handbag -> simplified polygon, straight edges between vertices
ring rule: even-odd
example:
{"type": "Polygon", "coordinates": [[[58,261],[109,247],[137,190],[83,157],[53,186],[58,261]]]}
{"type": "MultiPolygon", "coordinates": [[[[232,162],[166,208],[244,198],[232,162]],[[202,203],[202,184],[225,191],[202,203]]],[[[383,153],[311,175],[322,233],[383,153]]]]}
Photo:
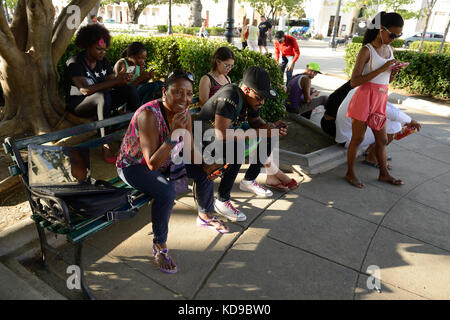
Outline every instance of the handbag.
{"type": "Polygon", "coordinates": [[[177,194],[181,194],[189,192],[187,172],[185,168],[184,163],[179,164],[175,164],[171,162],[170,164],[169,171],[169,180],[172,184],[176,193],[177,194]]]}
{"type": "MultiPolygon", "coordinates": [[[[383,127],[386,121],[386,115],[382,114],[378,112],[372,112],[369,106],[369,115],[366,122],[367,126],[376,131],[380,131],[383,127]]],[[[370,57],[370,69],[372,73],[372,56],[370,48],[367,49],[369,49],[370,57]]]]}
{"type": "Polygon", "coordinates": [[[101,180],[97,180],[95,185],[101,185],[111,187],[115,189],[113,192],[105,194],[79,195],[67,196],[61,197],[70,208],[77,211],[80,215],[96,217],[106,214],[108,221],[131,219],[137,214],[138,210],[137,208],[133,206],[132,202],[134,198],[131,194],[134,189],[126,188],[116,188],[106,181],[101,180]]]}

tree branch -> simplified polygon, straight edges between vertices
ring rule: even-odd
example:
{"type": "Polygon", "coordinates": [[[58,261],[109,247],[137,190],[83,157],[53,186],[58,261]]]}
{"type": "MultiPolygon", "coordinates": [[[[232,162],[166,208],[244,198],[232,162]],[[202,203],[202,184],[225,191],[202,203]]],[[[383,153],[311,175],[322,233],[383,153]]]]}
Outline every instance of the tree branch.
{"type": "Polygon", "coordinates": [[[59,60],[64,53],[71,40],[73,35],[77,28],[68,28],[67,23],[69,18],[72,19],[73,13],[69,14],[67,12],[67,8],[72,5],[77,5],[80,9],[80,13],[79,22],[81,23],[82,19],[84,19],[97,2],[97,0],[73,0],[69,5],[65,7],[61,13],[60,17],[58,19],[58,23],[53,30],[52,45],[52,50],[53,62],[55,66],[59,60]]]}
{"type": "Polygon", "coordinates": [[[13,34],[15,38],[16,43],[18,47],[21,51],[25,52],[28,39],[28,25],[26,8],[26,4],[25,0],[19,0],[16,7],[10,29],[13,34]]]}
{"type": "Polygon", "coordinates": [[[5,16],[2,10],[0,10],[0,54],[3,59],[10,65],[14,67],[18,67],[22,64],[23,66],[23,60],[24,56],[23,52],[21,52],[17,46],[13,33],[12,33],[5,16]]]}

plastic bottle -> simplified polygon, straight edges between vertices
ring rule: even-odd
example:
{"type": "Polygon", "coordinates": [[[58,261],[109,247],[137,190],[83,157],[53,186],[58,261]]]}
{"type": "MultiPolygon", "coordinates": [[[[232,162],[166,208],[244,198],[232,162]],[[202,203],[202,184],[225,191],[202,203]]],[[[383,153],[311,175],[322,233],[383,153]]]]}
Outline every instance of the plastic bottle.
{"type": "Polygon", "coordinates": [[[395,140],[399,140],[415,132],[415,128],[411,128],[410,126],[406,125],[405,124],[402,128],[402,130],[395,134],[394,138],[395,140]]]}

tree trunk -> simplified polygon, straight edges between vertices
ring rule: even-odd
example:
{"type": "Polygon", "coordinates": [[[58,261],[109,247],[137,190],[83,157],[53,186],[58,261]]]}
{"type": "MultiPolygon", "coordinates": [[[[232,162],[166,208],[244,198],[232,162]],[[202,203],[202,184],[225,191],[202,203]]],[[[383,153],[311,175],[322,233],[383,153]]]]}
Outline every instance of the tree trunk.
{"type": "Polygon", "coordinates": [[[194,1],[190,1],[190,9],[189,26],[192,27],[201,27],[202,25],[202,19],[201,15],[202,11],[202,7],[201,0],[192,0],[194,1]]]}
{"type": "Polygon", "coordinates": [[[138,24],[138,21],[141,14],[145,8],[146,6],[142,4],[138,4],[136,7],[136,4],[132,3],[128,3],[129,10],[131,23],[136,24],[138,24]]]}
{"type": "MultiPolygon", "coordinates": [[[[70,42],[76,28],[69,29],[67,22],[73,14],[68,14],[65,8],[54,25],[55,10],[51,0],[31,1],[19,0],[14,15],[11,27],[7,24],[4,14],[0,12],[0,80],[5,100],[4,112],[0,127],[0,137],[28,134],[37,135],[83,123],[88,121],[66,113],[63,101],[58,94],[58,77],[56,65],[70,42]]],[[[87,15],[89,11],[98,0],[73,0],[70,5],[76,5],[80,8],[81,14],[80,20],[87,15]]]]}
{"type": "Polygon", "coordinates": [[[446,40],[447,35],[449,30],[450,24],[450,18],[447,24],[447,27],[446,27],[443,39],[438,53],[441,54],[446,40]]]}
{"type": "Polygon", "coordinates": [[[424,40],[428,26],[429,22],[432,12],[432,10],[437,0],[430,0],[426,2],[428,3],[427,10],[428,10],[426,19],[425,26],[423,31],[421,41],[418,50],[418,52],[421,52],[422,50],[424,40]]]}

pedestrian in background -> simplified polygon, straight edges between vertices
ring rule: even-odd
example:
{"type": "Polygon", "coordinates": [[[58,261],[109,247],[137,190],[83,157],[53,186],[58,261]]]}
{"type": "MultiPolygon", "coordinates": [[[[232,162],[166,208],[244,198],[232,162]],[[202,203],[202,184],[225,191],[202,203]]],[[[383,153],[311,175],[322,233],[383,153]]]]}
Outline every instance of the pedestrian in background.
{"type": "Polygon", "coordinates": [[[294,66],[300,55],[300,52],[297,41],[293,36],[287,35],[282,31],[278,31],[275,36],[275,59],[280,65],[280,69],[283,75],[286,69],[287,82],[286,80],[286,84],[292,79],[293,69],[294,71],[294,66]],[[282,61],[279,60],[281,54],[282,61]]]}
{"type": "Polygon", "coordinates": [[[252,51],[258,51],[258,44],[259,30],[257,26],[257,21],[258,20],[254,19],[252,25],[248,27],[249,32],[247,40],[248,45],[252,51]]]}
{"type": "Polygon", "coordinates": [[[248,36],[249,20],[249,19],[244,17],[244,21],[243,26],[241,32],[241,37],[242,49],[245,49],[248,45],[247,40],[248,36]]]}
{"type": "Polygon", "coordinates": [[[267,44],[267,40],[268,34],[272,32],[273,31],[273,27],[270,22],[266,20],[265,16],[261,16],[261,22],[258,27],[259,28],[259,32],[258,43],[260,53],[262,53],[262,48],[264,47],[266,54],[268,54],[267,44]]]}

